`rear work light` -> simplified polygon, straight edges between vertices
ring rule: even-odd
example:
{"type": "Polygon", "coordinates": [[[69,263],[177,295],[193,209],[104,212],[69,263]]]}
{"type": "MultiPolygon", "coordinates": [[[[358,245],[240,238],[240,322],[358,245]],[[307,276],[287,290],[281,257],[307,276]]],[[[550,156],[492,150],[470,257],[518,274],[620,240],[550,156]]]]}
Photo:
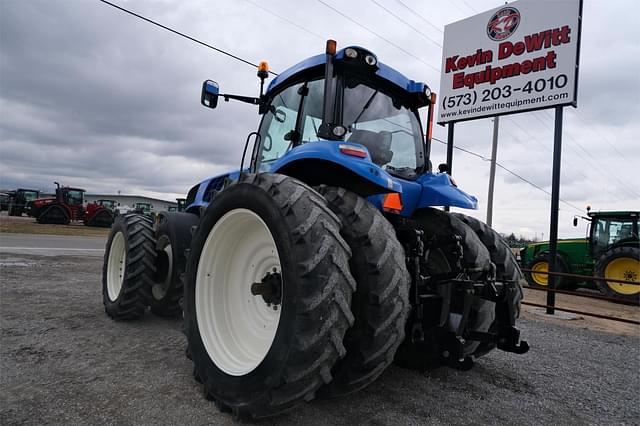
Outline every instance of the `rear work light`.
{"type": "Polygon", "coordinates": [[[393,213],[399,214],[403,207],[401,197],[399,193],[389,193],[384,196],[383,206],[383,210],[393,213]]]}
{"type": "Polygon", "coordinates": [[[357,146],[344,144],[340,144],[339,149],[342,154],[348,155],[360,158],[365,158],[367,157],[367,153],[366,149],[357,146]]]}

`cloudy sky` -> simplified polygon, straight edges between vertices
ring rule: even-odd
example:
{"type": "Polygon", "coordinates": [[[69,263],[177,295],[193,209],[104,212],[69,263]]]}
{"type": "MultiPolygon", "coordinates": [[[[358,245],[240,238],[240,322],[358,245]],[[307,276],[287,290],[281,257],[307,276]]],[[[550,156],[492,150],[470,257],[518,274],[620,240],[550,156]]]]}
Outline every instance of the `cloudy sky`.
{"type": "MultiPolygon", "coordinates": [[[[31,187],[52,190],[54,180],[96,193],[144,194],[169,199],[184,195],[193,184],[206,177],[237,168],[246,135],[256,129],[259,117],[253,107],[239,103],[223,103],[213,112],[199,105],[199,93],[203,79],[216,79],[224,92],[255,95],[259,85],[253,68],[94,0],[0,0],[0,188],[31,187]]],[[[323,52],[325,38],[335,38],[340,46],[355,44],[369,48],[384,62],[438,90],[444,25],[504,4],[501,0],[418,1],[414,0],[360,0],[346,3],[333,0],[218,0],[112,0],[116,4],[255,63],[266,59],[276,73],[304,58],[323,52]]],[[[571,219],[589,204],[596,210],[640,209],[640,30],[636,19],[640,14],[640,2],[633,0],[584,0],[578,109],[566,108],[563,153],[560,224],[560,236],[582,236],[586,227],[572,228],[571,219]]],[[[550,193],[553,134],[553,110],[507,116],[501,120],[498,161],[512,171],[550,193]]],[[[548,235],[549,195],[504,170],[497,170],[493,223],[496,230],[541,238],[548,235]]],[[[454,175],[460,187],[479,197],[481,208],[470,214],[485,219],[489,162],[457,150],[454,155],[454,175]]],[[[456,145],[490,158],[492,127],[490,118],[456,125],[456,145]]],[[[435,165],[445,160],[445,146],[435,142],[431,160],[435,165]]],[[[434,136],[446,140],[446,128],[437,127],[434,136]]]]}

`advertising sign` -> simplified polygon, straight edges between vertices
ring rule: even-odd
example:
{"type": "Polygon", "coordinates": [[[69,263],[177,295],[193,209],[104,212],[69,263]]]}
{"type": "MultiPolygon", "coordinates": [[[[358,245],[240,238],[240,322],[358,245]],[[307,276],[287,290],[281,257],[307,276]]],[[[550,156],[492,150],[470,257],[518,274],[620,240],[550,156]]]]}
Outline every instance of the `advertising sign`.
{"type": "Polygon", "coordinates": [[[550,0],[544,1],[520,0],[445,26],[438,123],[453,122],[551,107],[561,105],[577,105],[577,86],[582,0],[550,0]]]}

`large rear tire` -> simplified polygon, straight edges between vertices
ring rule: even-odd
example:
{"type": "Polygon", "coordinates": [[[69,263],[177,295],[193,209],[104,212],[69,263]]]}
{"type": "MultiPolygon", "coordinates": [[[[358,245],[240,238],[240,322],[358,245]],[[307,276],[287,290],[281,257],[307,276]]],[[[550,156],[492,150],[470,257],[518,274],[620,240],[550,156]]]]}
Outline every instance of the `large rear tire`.
{"type": "Polygon", "coordinates": [[[404,330],[410,308],[409,295],[411,279],[406,267],[404,250],[397,238],[393,227],[377,209],[365,199],[352,192],[341,188],[322,186],[318,190],[327,200],[331,209],[342,221],[341,233],[351,248],[353,255],[349,263],[351,272],[358,284],[351,306],[355,319],[353,327],[349,329],[345,337],[346,356],[337,362],[332,371],[334,377],[332,382],[322,388],[320,394],[325,397],[342,396],[359,390],[371,383],[392,363],[397,349],[404,338],[404,330]]]}
{"type": "Polygon", "coordinates": [[[197,226],[199,220],[198,216],[188,213],[161,212],[157,217],[157,227],[156,231],[157,243],[156,247],[157,257],[157,273],[151,294],[151,311],[155,314],[162,317],[182,317],[182,303],[184,290],[181,275],[186,271],[186,258],[185,251],[190,247],[192,227],[197,226]]]}
{"type": "Polygon", "coordinates": [[[105,307],[105,311],[111,318],[119,320],[129,320],[141,317],[144,313],[149,303],[151,288],[155,271],[155,261],[156,257],[153,225],[150,219],[144,216],[135,214],[126,214],[118,217],[111,229],[107,243],[104,259],[103,270],[103,303],[105,307]]]}
{"type": "Polygon", "coordinates": [[[340,235],[340,222],[327,206],[322,196],[304,184],[292,178],[274,174],[246,174],[237,183],[220,192],[206,210],[193,237],[186,273],[184,311],[187,339],[196,375],[202,382],[208,395],[237,416],[255,418],[270,416],[289,409],[301,402],[313,399],[318,388],[332,380],[331,368],[346,352],[343,343],[344,335],[354,320],[350,308],[355,282],[349,271],[350,249],[340,235]]]}
{"type": "Polygon", "coordinates": [[[595,267],[595,276],[602,278],[621,280],[630,282],[626,284],[606,281],[597,281],[598,286],[603,293],[609,297],[624,300],[640,302],[640,247],[623,246],[611,249],[605,252],[600,258],[595,267]]]}

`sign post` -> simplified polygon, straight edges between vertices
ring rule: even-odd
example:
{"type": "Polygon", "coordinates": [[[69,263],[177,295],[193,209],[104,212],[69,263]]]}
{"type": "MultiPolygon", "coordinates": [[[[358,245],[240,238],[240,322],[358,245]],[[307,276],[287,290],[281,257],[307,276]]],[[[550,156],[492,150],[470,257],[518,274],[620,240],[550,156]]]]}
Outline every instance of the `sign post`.
{"type": "Polygon", "coordinates": [[[499,127],[499,116],[494,117],[492,148],[489,182],[487,205],[487,216],[486,223],[490,228],[492,225],[493,203],[493,198],[495,178],[496,163],[497,151],[498,135],[499,127]]]}
{"type": "MultiPolygon", "coordinates": [[[[520,0],[445,26],[444,37],[439,109],[437,122],[441,125],[448,124],[447,163],[450,174],[452,170],[453,127],[456,122],[495,116],[494,126],[498,126],[498,116],[555,107],[555,122],[552,189],[550,223],[550,272],[557,272],[557,246],[563,107],[569,105],[577,108],[577,95],[579,52],[581,30],[582,0],[559,0],[542,2],[520,0]]],[[[554,314],[555,293],[549,292],[547,298],[547,313],[554,314]]],[[[554,290],[556,281],[554,275],[549,275],[549,289],[554,290]]],[[[497,140],[495,140],[492,152],[492,169],[494,169],[497,140]]],[[[491,223],[492,204],[490,200],[487,219],[491,223]]],[[[492,200],[493,180],[490,184],[489,196],[492,200]]]]}

